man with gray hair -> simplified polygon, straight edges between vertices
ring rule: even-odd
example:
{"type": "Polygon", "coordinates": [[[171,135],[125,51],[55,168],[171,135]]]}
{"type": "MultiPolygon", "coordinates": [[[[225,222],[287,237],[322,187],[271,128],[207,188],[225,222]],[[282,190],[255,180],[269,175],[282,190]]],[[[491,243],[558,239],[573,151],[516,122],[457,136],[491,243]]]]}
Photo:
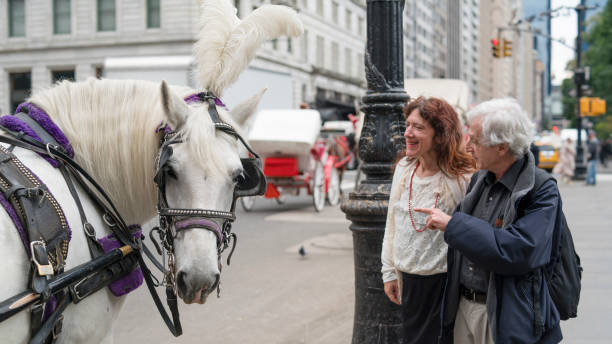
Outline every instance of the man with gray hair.
{"type": "Polygon", "coordinates": [[[467,149],[475,158],[479,171],[473,175],[466,196],[451,217],[438,209],[413,209],[428,214],[427,225],[429,229],[445,231],[444,237],[449,246],[447,282],[442,310],[442,329],[440,343],[558,343],[562,339],[559,314],[552,301],[542,270],[551,263],[551,253],[558,251],[558,237],[561,209],[560,195],[555,181],[535,166],[533,155],[528,151],[534,134],[534,125],[515,99],[495,99],[480,104],[468,113],[469,135],[467,149]],[[533,190],[537,173],[543,181],[538,189],[533,190]]]}

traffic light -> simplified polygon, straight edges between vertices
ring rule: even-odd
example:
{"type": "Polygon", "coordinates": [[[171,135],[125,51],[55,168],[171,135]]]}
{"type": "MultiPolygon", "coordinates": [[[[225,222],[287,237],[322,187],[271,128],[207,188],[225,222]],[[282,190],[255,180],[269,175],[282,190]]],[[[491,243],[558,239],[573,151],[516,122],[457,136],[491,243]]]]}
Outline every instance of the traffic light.
{"type": "Polygon", "coordinates": [[[499,44],[499,40],[495,38],[494,37],[491,41],[492,47],[492,54],[494,58],[500,58],[501,56],[500,48],[499,44]]]}
{"type": "Polygon", "coordinates": [[[606,101],[602,99],[593,97],[580,97],[580,116],[598,116],[606,113],[606,101]]]}
{"type": "Polygon", "coordinates": [[[508,57],[512,56],[512,41],[504,39],[503,40],[503,55],[504,57],[508,57]]]}

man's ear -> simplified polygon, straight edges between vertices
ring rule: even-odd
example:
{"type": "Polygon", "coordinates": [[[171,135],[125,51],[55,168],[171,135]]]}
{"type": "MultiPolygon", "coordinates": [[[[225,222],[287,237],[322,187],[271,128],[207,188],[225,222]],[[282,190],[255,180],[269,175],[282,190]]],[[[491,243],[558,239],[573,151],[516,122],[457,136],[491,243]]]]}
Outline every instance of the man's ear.
{"type": "Polygon", "coordinates": [[[496,151],[498,152],[499,156],[502,156],[510,152],[509,145],[506,143],[501,143],[503,144],[498,144],[496,147],[496,151]]]}

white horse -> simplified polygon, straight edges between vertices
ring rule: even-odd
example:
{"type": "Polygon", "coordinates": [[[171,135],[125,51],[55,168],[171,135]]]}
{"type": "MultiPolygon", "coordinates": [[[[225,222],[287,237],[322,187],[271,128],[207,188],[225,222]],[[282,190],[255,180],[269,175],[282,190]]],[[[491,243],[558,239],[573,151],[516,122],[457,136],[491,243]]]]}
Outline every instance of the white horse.
{"type": "MultiPolygon", "coordinates": [[[[182,143],[174,145],[171,166],[177,178],[170,178],[167,185],[168,203],[175,208],[230,210],[236,178],[242,171],[237,139],[215,128],[205,103],[187,104],[183,98],[198,92],[184,87],[169,87],[164,83],[91,79],[80,83],[62,82],[49,89],[34,94],[28,101],[43,109],[66,136],[74,148],[76,161],[88,171],[110,196],[127,224],[142,224],[155,216],[157,196],[153,180],[161,133],[155,133],[161,123],[167,124],[181,135],[182,143]]],[[[263,6],[241,21],[235,15],[236,11],[227,0],[201,1],[202,29],[195,51],[199,66],[199,81],[204,88],[220,97],[224,89],[231,84],[246,67],[263,41],[285,35],[296,36],[302,32],[302,26],[294,11],[284,6],[263,6]]],[[[175,238],[176,263],[179,295],[185,303],[204,303],[219,277],[216,235],[210,231],[194,228],[181,231],[175,238]]],[[[64,313],[63,329],[58,338],[58,343],[112,343],[114,323],[125,297],[114,297],[106,287],[76,304],[70,304],[64,313]]],[[[42,180],[61,205],[72,231],[72,235],[65,270],[91,260],[78,210],[60,173],[37,154],[17,147],[13,153],[42,180]]],[[[28,289],[29,260],[12,220],[4,210],[0,210],[0,264],[2,275],[0,286],[0,302],[28,289]]],[[[31,337],[29,326],[30,311],[25,310],[0,323],[0,342],[5,343],[24,343],[31,337]]],[[[263,91],[229,111],[216,107],[222,120],[238,129],[255,110],[263,91]]],[[[79,194],[89,221],[95,228],[98,238],[109,234],[97,208],[80,187],[79,194]]]]}

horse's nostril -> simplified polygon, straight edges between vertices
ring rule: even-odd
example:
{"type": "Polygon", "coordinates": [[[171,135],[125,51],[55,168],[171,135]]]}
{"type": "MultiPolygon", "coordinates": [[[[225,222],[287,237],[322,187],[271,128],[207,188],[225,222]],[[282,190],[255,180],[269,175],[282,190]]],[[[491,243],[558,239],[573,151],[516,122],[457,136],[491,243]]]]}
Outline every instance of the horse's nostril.
{"type": "Polygon", "coordinates": [[[187,293],[187,285],[185,280],[186,280],[187,275],[185,272],[181,271],[177,273],[177,286],[181,295],[186,295],[187,293]]]}

